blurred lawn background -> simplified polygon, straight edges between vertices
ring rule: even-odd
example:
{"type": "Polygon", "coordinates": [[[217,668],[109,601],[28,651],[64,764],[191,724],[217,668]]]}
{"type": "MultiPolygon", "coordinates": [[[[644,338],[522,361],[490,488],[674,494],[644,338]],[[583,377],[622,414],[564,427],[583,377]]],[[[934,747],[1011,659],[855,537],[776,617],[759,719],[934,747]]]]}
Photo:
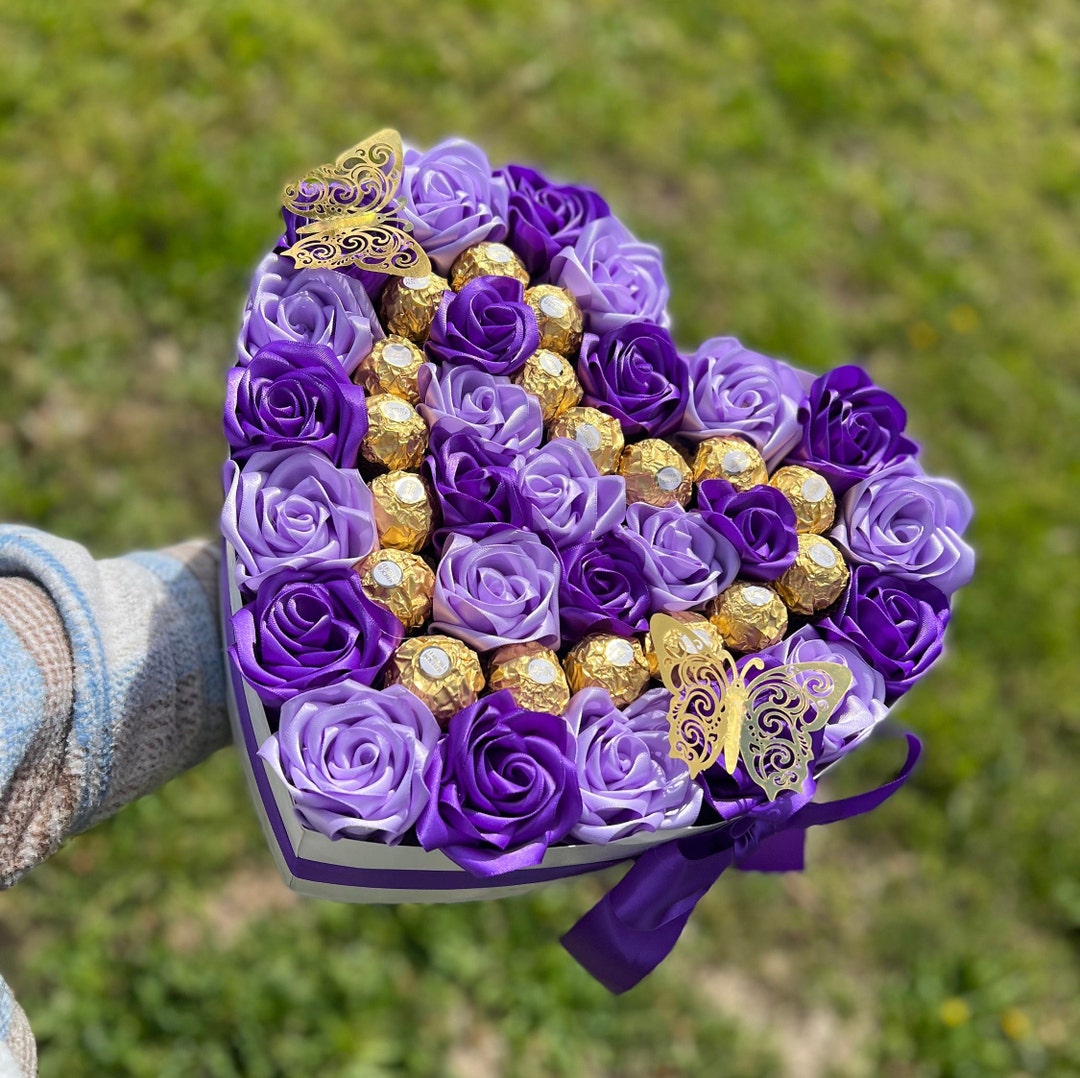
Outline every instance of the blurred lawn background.
{"type": "MultiPolygon", "coordinates": [[[[396,126],[420,146],[457,132],[482,142],[495,162],[518,159],[599,188],[634,229],[666,250],[677,339],[686,346],[723,332],[816,371],[855,358],[907,405],[929,470],[958,477],[975,497],[979,576],[957,607],[948,661],[904,702],[902,717],[927,738],[926,761],[904,794],[871,817],[812,834],[805,875],[726,877],[702,904],[671,960],[627,997],[610,998],[561,951],[556,938],[613,880],[586,880],[509,902],[451,908],[365,908],[298,900],[278,882],[230,751],[79,839],[0,901],[0,962],[40,1037],[42,1076],[727,1075],[1059,1075],[1080,1073],[1080,858],[1077,499],[1080,461],[1080,14],[1074,1],[732,0],[722,4],[550,0],[542,5],[195,0],[178,5],[121,0],[4,0],[0,5],[0,514],[80,539],[101,556],[213,532],[219,500],[220,399],[251,269],[274,239],[282,183],[383,125],[396,126]]],[[[856,756],[830,786],[833,795],[877,782],[901,754],[895,741],[856,756]]]]}

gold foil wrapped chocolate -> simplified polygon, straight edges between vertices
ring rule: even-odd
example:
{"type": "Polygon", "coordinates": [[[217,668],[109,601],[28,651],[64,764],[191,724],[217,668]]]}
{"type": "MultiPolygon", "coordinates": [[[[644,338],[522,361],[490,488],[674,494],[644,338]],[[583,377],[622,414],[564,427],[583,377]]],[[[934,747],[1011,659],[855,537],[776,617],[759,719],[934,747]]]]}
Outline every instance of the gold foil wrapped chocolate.
{"type": "Polygon", "coordinates": [[[763,458],[754,446],[742,439],[734,437],[714,437],[700,443],[694,460],[693,477],[695,482],[717,478],[727,480],[739,491],[745,491],[756,485],[768,482],[767,470],[763,458]]]}
{"type": "Polygon", "coordinates": [[[369,428],[361,444],[361,455],[367,460],[394,470],[405,470],[420,467],[428,442],[428,430],[422,416],[409,404],[391,393],[369,397],[367,401],[369,428]]]}
{"type": "Polygon", "coordinates": [[[496,651],[490,662],[488,685],[492,692],[505,688],[510,691],[519,707],[524,709],[562,715],[569,703],[570,693],[566,676],[554,652],[536,642],[504,646],[496,651]]]}
{"type": "Polygon", "coordinates": [[[798,533],[822,534],[831,527],[835,516],[836,503],[834,494],[824,477],[808,468],[798,465],[791,465],[779,468],[770,479],[768,484],[781,491],[792,506],[796,516],[798,533]]]}
{"type": "Polygon", "coordinates": [[[371,395],[390,394],[399,397],[412,404],[418,404],[419,394],[417,380],[419,369],[425,361],[424,353],[414,342],[403,336],[392,335],[375,342],[370,353],[362,360],[353,374],[353,379],[371,395]]]}
{"type": "Polygon", "coordinates": [[[575,693],[586,687],[598,687],[607,690],[614,704],[621,708],[637,698],[645,689],[650,677],[649,666],[639,640],[606,633],[597,633],[584,638],[569,651],[563,663],[571,691],[575,693]]]}
{"type": "Polygon", "coordinates": [[[747,581],[736,581],[710,603],[706,609],[709,619],[727,647],[743,652],[758,651],[782,640],[787,630],[788,613],[783,601],[774,589],[766,585],[747,581]]]}
{"type": "MultiPolygon", "coordinates": [[[[684,635],[668,640],[668,650],[673,660],[677,661],[704,651],[712,651],[723,643],[715,626],[706,617],[687,611],[676,611],[668,616],[685,626],[684,635]]],[[[651,632],[644,633],[643,648],[651,676],[657,679],[660,675],[660,667],[651,632]]]]}
{"type": "Polygon", "coordinates": [[[507,245],[496,242],[481,242],[467,249],[456,258],[450,270],[450,284],[455,291],[459,291],[465,284],[476,278],[486,276],[506,276],[515,278],[525,287],[529,282],[529,273],[521,260],[507,245]]]}
{"type": "Polygon", "coordinates": [[[513,380],[538,399],[544,422],[548,423],[577,404],[581,399],[583,391],[572,365],[561,355],[546,349],[541,349],[528,358],[522,369],[513,380]]]}
{"type": "Polygon", "coordinates": [[[551,423],[548,433],[550,439],[563,437],[575,440],[589,452],[599,472],[604,475],[614,472],[624,447],[624,436],[617,420],[591,407],[573,407],[561,414],[551,423]]]}
{"type": "Polygon", "coordinates": [[[776,589],[790,610],[803,614],[811,614],[828,606],[840,596],[849,578],[849,571],[839,549],[829,540],[821,536],[801,533],[798,537],[798,551],[795,562],[775,583],[776,589]]]}
{"type": "Polygon", "coordinates": [[[420,556],[403,550],[385,548],[373,552],[353,566],[360,576],[362,588],[369,599],[385,607],[401,621],[407,630],[420,628],[431,615],[435,577],[432,570],[420,556]]]}
{"type": "Polygon", "coordinates": [[[646,439],[626,447],[619,460],[618,471],[626,479],[626,495],[628,503],[642,502],[655,506],[687,505],[693,491],[692,474],[679,452],[670,444],[660,439],[646,439]]]}
{"type": "Polygon", "coordinates": [[[550,350],[565,356],[576,356],[581,346],[583,333],[583,317],[577,302],[564,288],[550,284],[542,284],[526,289],[524,296],[525,301],[534,311],[540,333],[540,348],[550,350]]]}
{"type": "Polygon", "coordinates": [[[460,641],[444,635],[408,637],[391,658],[386,671],[386,684],[401,684],[425,703],[430,709],[442,728],[446,728],[454,714],[475,701],[486,684],[477,654],[460,641]]]}
{"type": "Polygon", "coordinates": [[[433,273],[422,277],[394,277],[386,285],[382,295],[381,306],[383,324],[388,333],[405,337],[420,345],[427,339],[432,322],[444,295],[449,289],[449,283],[443,278],[433,273]]]}
{"type": "Polygon", "coordinates": [[[427,541],[434,525],[433,501],[426,483],[418,474],[396,470],[374,478],[370,485],[374,500],[374,515],[381,545],[411,552],[419,551],[427,541]]]}

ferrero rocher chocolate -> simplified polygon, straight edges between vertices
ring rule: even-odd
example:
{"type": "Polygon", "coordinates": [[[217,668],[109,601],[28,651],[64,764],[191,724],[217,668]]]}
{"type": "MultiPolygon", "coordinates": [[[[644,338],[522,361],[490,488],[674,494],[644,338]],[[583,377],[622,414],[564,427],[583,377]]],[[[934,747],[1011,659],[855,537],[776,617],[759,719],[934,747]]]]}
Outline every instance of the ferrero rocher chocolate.
{"type": "Polygon", "coordinates": [[[391,335],[376,342],[371,351],[360,363],[353,374],[353,380],[364,387],[369,394],[393,394],[415,405],[419,400],[417,378],[420,367],[425,361],[424,353],[417,345],[405,337],[397,335],[391,335]]]}
{"type": "Polygon", "coordinates": [[[626,495],[628,503],[642,502],[655,506],[687,505],[693,491],[692,474],[679,452],[670,444],[660,439],[646,439],[626,447],[619,461],[618,470],[626,479],[626,495]]]}
{"type": "Polygon", "coordinates": [[[481,242],[467,249],[458,256],[450,269],[450,282],[453,289],[457,292],[468,282],[478,277],[489,276],[507,276],[515,278],[525,286],[529,284],[529,273],[521,260],[507,245],[496,242],[481,242]]]}
{"type": "Polygon", "coordinates": [[[435,574],[420,556],[403,550],[385,548],[373,552],[353,566],[360,576],[362,588],[369,599],[385,607],[401,621],[407,630],[421,627],[431,614],[435,574]]]}
{"type": "Polygon", "coordinates": [[[572,365],[562,356],[550,350],[542,349],[528,358],[522,370],[515,376],[514,381],[539,400],[544,422],[548,423],[578,403],[582,397],[583,391],[572,365]]]}
{"type": "Polygon", "coordinates": [[[434,316],[449,285],[445,279],[434,274],[421,277],[392,277],[383,291],[381,305],[383,323],[388,333],[405,337],[421,345],[427,338],[434,316]]]}
{"type": "Polygon", "coordinates": [[[770,479],[769,484],[782,492],[792,506],[796,516],[798,533],[822,534],[830,528],[834,520],[836,504],[834,495],[828,483],[820,474],[800,465],[791,465],[780,468],[770,479]]]}
{"type": "Polygon", "coordinates": [[[525,301],[534,311],[540,333],[540,348],[554,351],[564,356],[576,356],[581,346],[583,333],[583,318],[580,308],[572,296],[563,288],[550,284],[542,284],[526,289],[524,296],[525,301]]]}
{"type": "Polygon", "coordinates": [[[787,609],[775,590],[768,586],[752,582],[736,581],[707,606],[708,617],[727,647],[743,652],[758,651],[780,641],[787,630],[788,616],[787,609]]]}
{"type": "Polygon", "coordinates": [[[776,589],[790,610],[804,614],[810,614],[825,608],[839,597],[849,579],[849,571],[839,549],[825,537],[811,534],[799,534],[798,539],[798,551],[795,562],[776,582],[776,589]]]}
{"type": "Polygon", "coordinates": [[[714,437],[700,443],[695,459],[693,477],[695,482],[716,478],[727,480],[739,491],[745,491],[753,486],[766,483],[768,479],[767,471],[763,458],[754,446],[742,439],[734,437],[714,437]]]}
{"type": "Polygon", "coordinates": [[[498,650],[492,657],[489,670],[488,685],[492,692],[505,688],[510,691],[519,707],[528,710],[562,715],[569,703],[570,693],[566,677],[555,653],[539,644],[534,642],[509,645],[498,650]]]}
{"type": "MultiPolygon", "coordinates": [[[[685,634],[668,642],[668,651],[672,653],[672,658],[677,661],[689,656],[712,650],[723,642],[716,628],[706,617],[687,611],[675,611],[668,615],[673,619],[686,625],[685,634]]],[[[651,676],[657,679],[660,675],[658,659],[650,631],[644,635],[643,647],[651,676]]]]}
{"type": "Polygon", "coordinates": [[[574,439],[589,452],[600,474],[608,474],[615,471],[624,447],[624,436],[617,420],[591,407],[573,407],[561,414],[552,422],[548,432],[550,440],[562,437],[574,439]]]}
{"type": "Polygon", "coordinates": [[[573,647],[564,659],[564,667],[571,690],[575,693],[586,687],[597,687],[606,689],[616,707],[624,707],[642,694],[650,678],[649,666],[639,640],[605,633],[598,633],[586,637],[573,647]]]}
{"type": "Polygon", "coordinates": [[[425,481],[418,475],[410,472],[395,470],[375,478],[370,484],[374,502],[374,513],[381,546],[412,552],[419,551],[427,542],[434,524],[433,501],[425,481]]]}
{"type": "Polygon", "coordinates": [[[400,684],[422,700],[430,709],[442,728],[446,728],[455,713],[475,702],[485,683],[478,656],[462,642],[444,635],[408,637],[390,659],[385,678],[387,685],[400,684]]]}
{"type": "Polygon", "coordinates": [[[413,407],[399,397],[389,394],[370,396],[367,402],[369,426],[368,431],[361,444],[361,455],[367,460],[394,470],[420,467],[428,441],[428,429],[423,419],[413,407]]]}

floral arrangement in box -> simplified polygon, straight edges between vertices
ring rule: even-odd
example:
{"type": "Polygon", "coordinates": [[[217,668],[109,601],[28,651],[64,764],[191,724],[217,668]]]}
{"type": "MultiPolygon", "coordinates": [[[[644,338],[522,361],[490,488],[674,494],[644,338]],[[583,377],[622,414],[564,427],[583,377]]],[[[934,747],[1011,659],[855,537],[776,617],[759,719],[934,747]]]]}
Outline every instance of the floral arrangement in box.
{"type": "Polygon", "coordinates": [[[887,798],[911,772],[919,743],[895,781],[847,802],[813,803],[818,775],[861,742],[940,656],[952,595],[971,577],[974,554],[962,538],[972,507],[959,486],[922,473],[901,405],[858,367],[842,366],[816,377],[720,336],[684,352],[672,340],[661,252],[636,238],[597,193],[516,165],[493,169],[479,147],[454,139],[421,154],[384,130],[284,191],[285,233],[256,271],[226,392],[225,625],[234,678],[234,716],[271,841],[294,885],[355,900],[436,900],[499,894],[635,857],[633,869],[563,941],[581,962],[617,992],[635,983],[669,951],[696,902],[726,867],[797,869],[806,827],[862,812],[887,798]]]}

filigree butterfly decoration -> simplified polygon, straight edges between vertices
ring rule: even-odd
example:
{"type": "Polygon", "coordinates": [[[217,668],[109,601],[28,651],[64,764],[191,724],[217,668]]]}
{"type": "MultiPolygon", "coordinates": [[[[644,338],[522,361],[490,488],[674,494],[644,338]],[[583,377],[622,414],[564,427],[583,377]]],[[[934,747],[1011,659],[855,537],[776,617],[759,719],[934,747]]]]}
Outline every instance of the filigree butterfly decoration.
{"type": "Polygon", "coordinates": [[[774,801],[781,792],[801,789],[809,774],[813,756],[811,733],[825,726],[853,681],[850,669],[838,663],[790,663],[768,670],[760,656],[747,659],[739,670],[734,657],[716,641],[716,635],[661,613],[651,618],[650,629],[663,682],[673,696],[668,716],[671,757],[685,760],[693,778],[720,760],[730,775],[741,759],[748,776],[774,801]]]}
{"type": "Polygon", "coordinates": [[[297,230],[298,240],[283,253],[292,259],[297,268],[341,268],[354,265],[365,270],[401,276],[424,277],[432,272],[428,257],[409,232],[411,225],[400,220],[394,211],[405,201],[396,197],[403,173],[403,149],[399,132],[386,128],[339,155],[334,163],[318,166],[297,183],[289,184],[283,192],[284,207],[309,221],[297,230]]]}

